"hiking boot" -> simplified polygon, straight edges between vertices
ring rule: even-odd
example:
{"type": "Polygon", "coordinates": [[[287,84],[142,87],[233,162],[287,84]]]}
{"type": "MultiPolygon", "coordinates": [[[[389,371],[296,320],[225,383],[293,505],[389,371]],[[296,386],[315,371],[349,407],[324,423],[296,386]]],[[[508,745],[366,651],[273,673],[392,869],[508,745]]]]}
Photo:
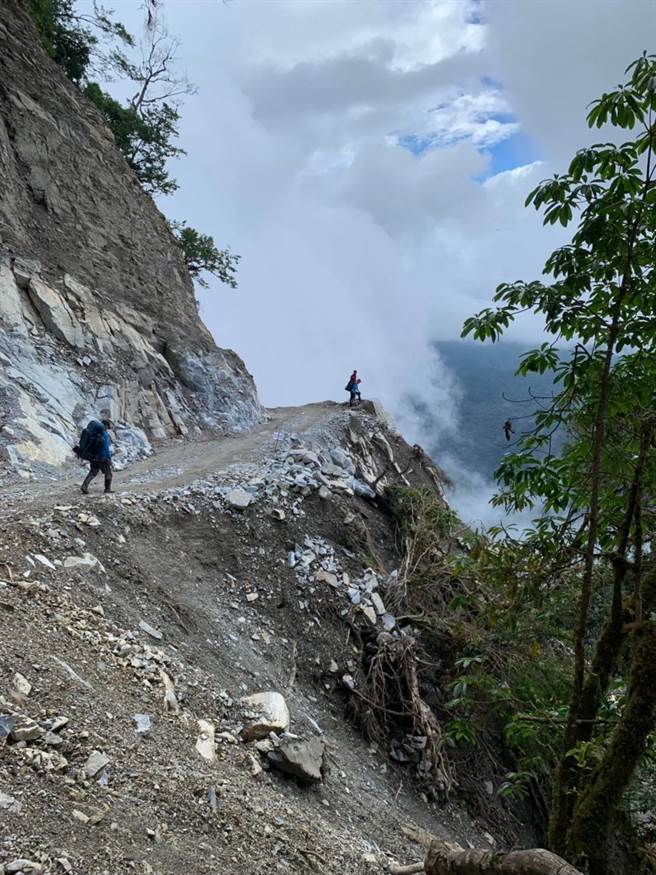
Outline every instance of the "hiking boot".
{"type": "Polygon", "coordinates": [[[114,490],[110,489],[112,488],[107,488],[105,489],[104,490],[104,494],[114,494],[114,490]]]}
{"type": "Polygon", "coordinates": [[[84,487],[86,486],[81,486],[80,490],[82,494],[88,495],[88,488],[84,487]]]}

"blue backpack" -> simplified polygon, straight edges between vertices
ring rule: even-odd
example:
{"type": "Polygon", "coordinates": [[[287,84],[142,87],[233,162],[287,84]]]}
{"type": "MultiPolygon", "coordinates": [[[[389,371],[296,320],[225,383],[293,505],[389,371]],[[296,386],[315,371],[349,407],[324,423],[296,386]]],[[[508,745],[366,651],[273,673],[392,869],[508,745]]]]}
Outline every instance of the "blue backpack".
{"type": "Polygon", "coordinates": [[[104,426],[96,420],[92,420],[80,434],[79,442],[77,446],[73,448],[74,453],[81,459],[89,461],[95,461],[100,457],[103,451],[104,441],[103,435],[104,431],[104,426]]]}

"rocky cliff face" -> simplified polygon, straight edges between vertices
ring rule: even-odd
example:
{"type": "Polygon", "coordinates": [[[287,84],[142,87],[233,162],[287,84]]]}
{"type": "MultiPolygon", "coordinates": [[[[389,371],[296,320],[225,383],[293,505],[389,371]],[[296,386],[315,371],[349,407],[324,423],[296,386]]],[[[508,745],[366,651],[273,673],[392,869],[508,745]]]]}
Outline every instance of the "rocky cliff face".
{"type": "Polygon", "coordinates": [[[192,284],[166,221],[124,161],[98,113],[43,52],[19,0],[0,0],[0,353],[0,456],[24,474],[40,464],[58,466],[68,457],[78,429],[87,417],[107,408],[118,426],[125,454],[148,451],[150,441],[203,428],[243,431],[262,418],[253,380],[236,354],[218,349],[198,317],[192,284]]]}

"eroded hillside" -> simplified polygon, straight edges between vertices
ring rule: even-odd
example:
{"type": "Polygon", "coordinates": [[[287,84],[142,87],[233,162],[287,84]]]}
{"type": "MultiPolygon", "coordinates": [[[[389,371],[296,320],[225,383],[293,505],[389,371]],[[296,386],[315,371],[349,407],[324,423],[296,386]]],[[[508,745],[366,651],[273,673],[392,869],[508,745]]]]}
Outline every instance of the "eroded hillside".
{"type": "Polygon", "coordinates": [[[383,872],[389,859],[420,860],[424,849],[408,836],[433,833],[486,844],[485,825],[475,826],[457,805],[422,799],[416,764],[394,762],[384,746],[367,743],[349,716],[368,640],[411,636],[411,626],[384,604],[399,560],[388,517],[378,498],[391,484],[404,482],[439,490],[439,472],[371,413],[351,413],[336,405],[315,406],[274,412],[270,421],[247,437],[170,446],[160,456],[117,476],[118,495],[80,499],[75,482],[59,482],[44,492],[31,485],[3,490],[0,601],[3,623],[0,687],[0,803],[3,809],[2,864],[24,859],[23,872],[145,873],[366,872],[383,872]],[[257,713],[240,699],[263,690],[281,693],[291,713],[289,731],[307,746],[298,780],[271,763],[269,736],[245,742],[242,735],[257,713]],[[312,768],[323,770],[323,780],[308,782],[312,768]]]}

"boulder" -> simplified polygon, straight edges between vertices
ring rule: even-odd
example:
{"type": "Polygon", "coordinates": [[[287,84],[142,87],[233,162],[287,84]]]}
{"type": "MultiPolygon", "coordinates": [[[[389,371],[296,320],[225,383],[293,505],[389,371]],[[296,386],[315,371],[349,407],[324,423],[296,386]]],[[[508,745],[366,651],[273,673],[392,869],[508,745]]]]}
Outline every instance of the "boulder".
{"type": "Polygon", "coordinates": [[[271,766],[284,773],[293,776],[303,783],[311,784],[323,781],[324,765],[325,743],[317,738],[306,740],[289,738],[283,740],[271,751],[266,755],[271,766]]]}
{"type": "Polygon", "coordinates": [[[241,735],[245,741],[258,740],[266,737],[272,732],[279,734],[288,730],[290,723],[290,715],[285,699],[280,693],[273,691],[265,691],[245,697],[240,700],[243,707],[257,716],[242,729],[241,735]]]}

